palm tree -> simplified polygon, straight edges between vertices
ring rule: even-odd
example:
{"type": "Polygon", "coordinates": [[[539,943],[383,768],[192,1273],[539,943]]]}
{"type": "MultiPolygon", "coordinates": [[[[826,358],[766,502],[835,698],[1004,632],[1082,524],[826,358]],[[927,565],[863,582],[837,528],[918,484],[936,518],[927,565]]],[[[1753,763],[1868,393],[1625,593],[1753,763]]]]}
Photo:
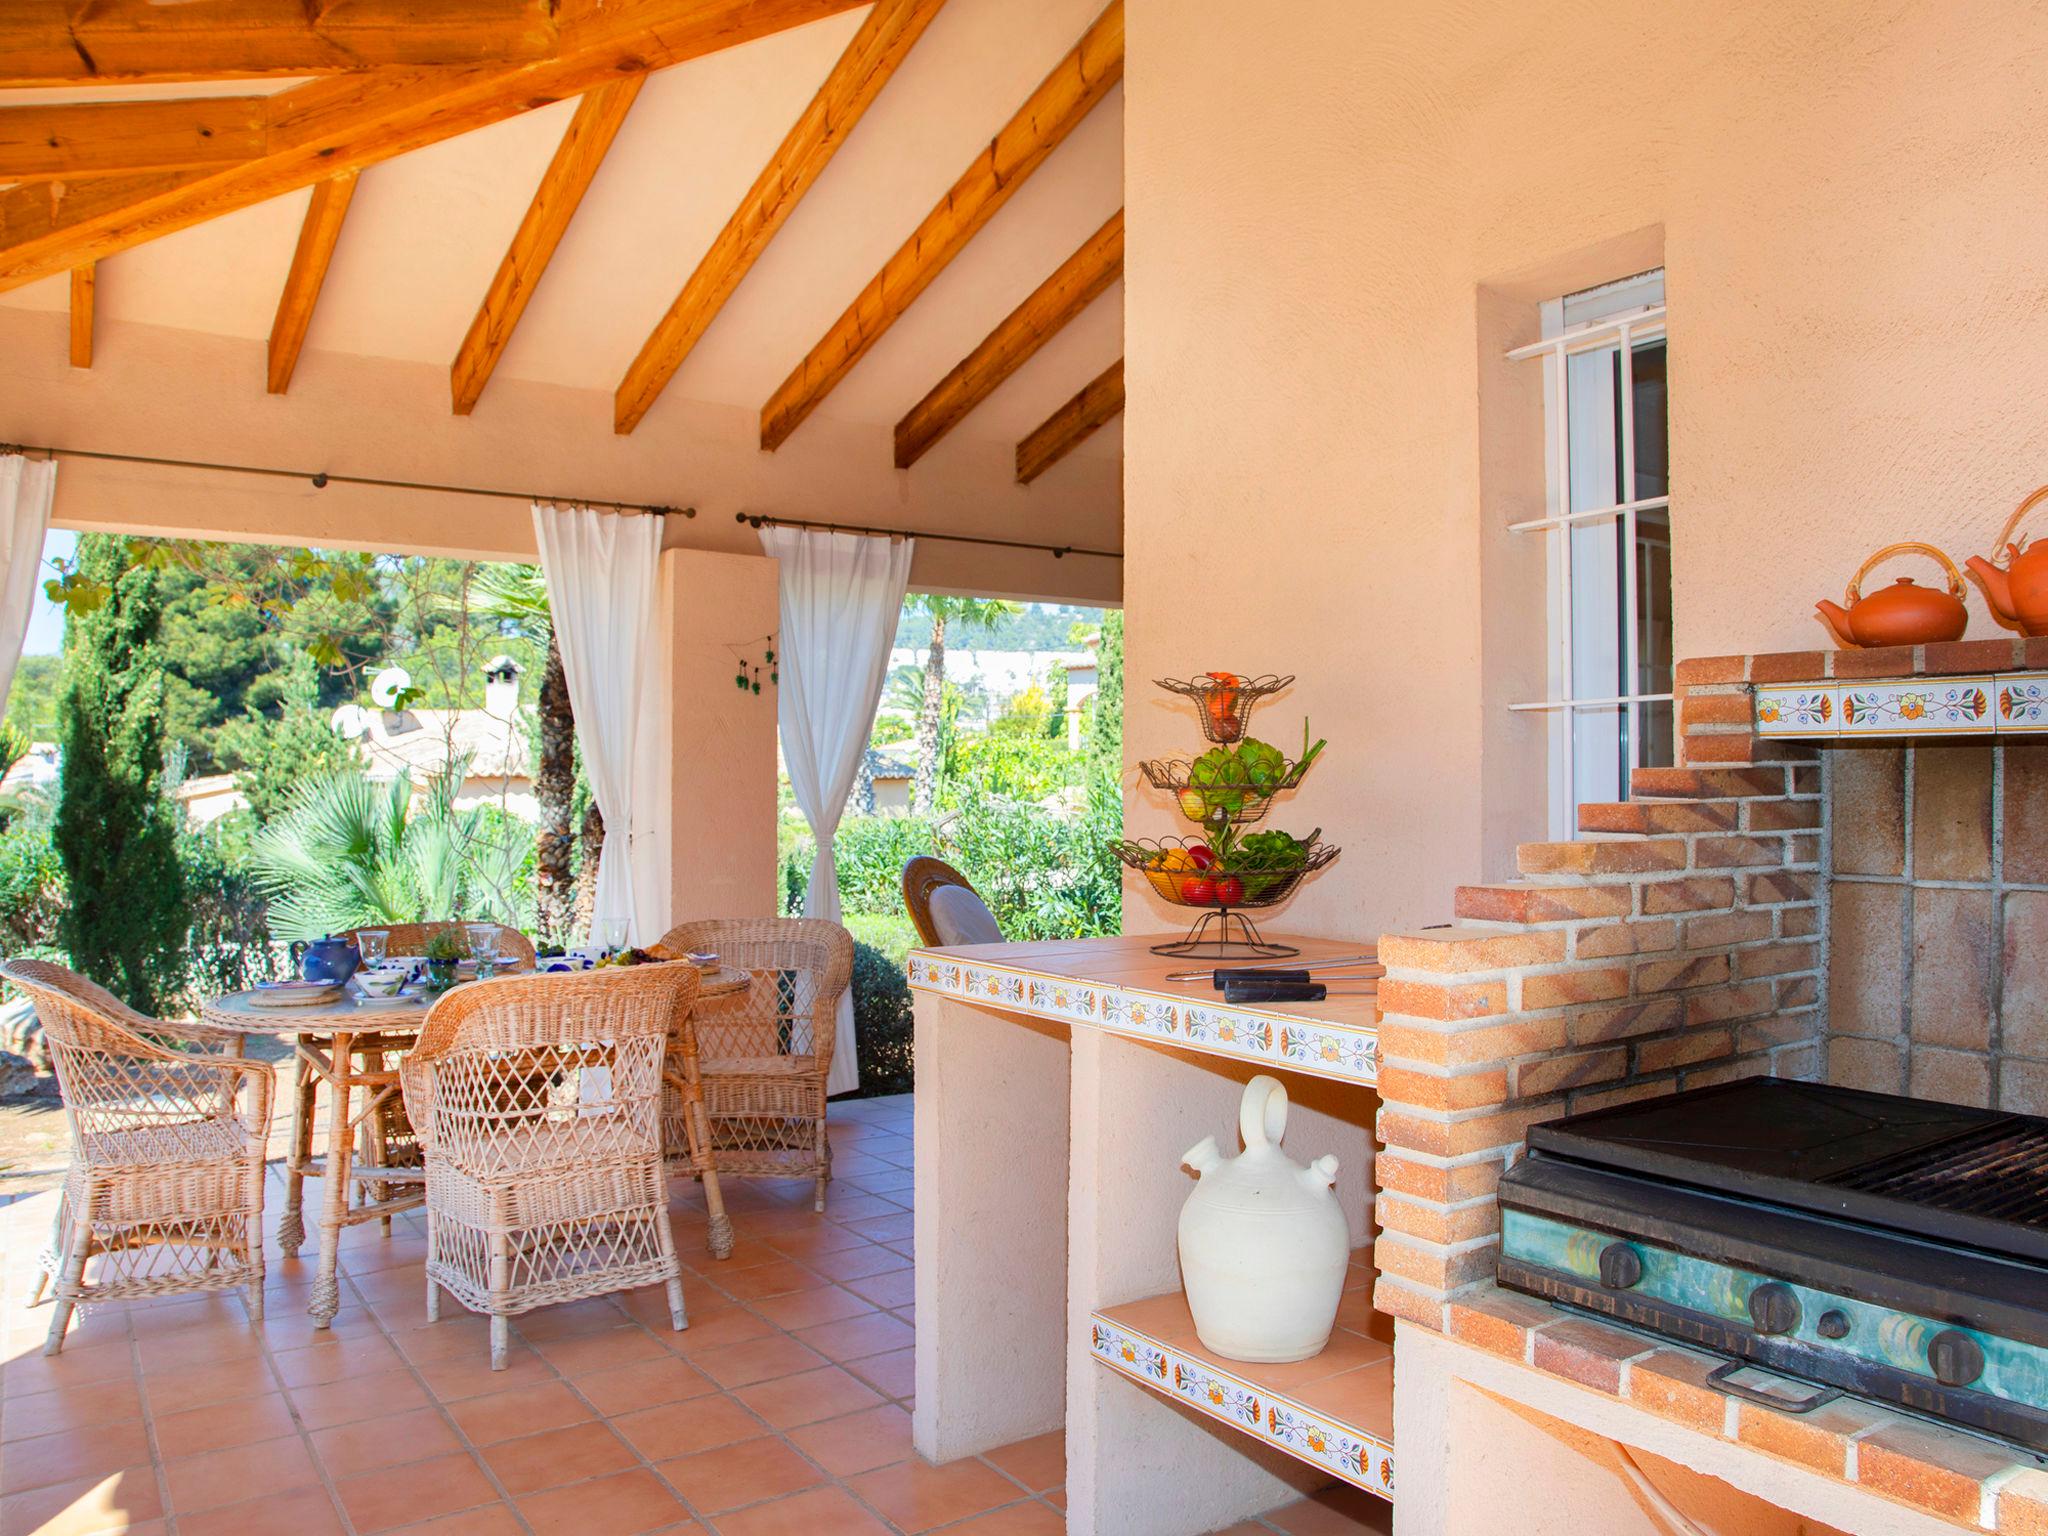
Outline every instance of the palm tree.
{"type": "Polygon", "coordinates": [[[929,647],[925,665],[923,696],[917,724],[917,768],[913,790],[913,811],[927,816],[935,811],[940,724],[945,682],[945,646],[949,623],[963,629],[989,630],[1003,617],[1023,611],[1020,604],[1002,600],[948,597],[932,594],[914,594],[905,604],[915,611],[929,616],[931,624],[929,647]]]}
{"type": "MultiPolygon", "coordinates": [[[[546,579],[537,565],[487,564],[479,568],[469,599],[470,612],[514,627],[545,653],[538,698],[538,760],[534,785],[538,816],[535,868],[536,926],[540,941],[566,942],[572,931],[577,895],[572,875],[575,723],[560,650],[555,638],[546,579]]],[[[587,827],[585,861],[595,863],[587,827]]],[[[601,842],[601,823],[595,834],[601,842]]]]}

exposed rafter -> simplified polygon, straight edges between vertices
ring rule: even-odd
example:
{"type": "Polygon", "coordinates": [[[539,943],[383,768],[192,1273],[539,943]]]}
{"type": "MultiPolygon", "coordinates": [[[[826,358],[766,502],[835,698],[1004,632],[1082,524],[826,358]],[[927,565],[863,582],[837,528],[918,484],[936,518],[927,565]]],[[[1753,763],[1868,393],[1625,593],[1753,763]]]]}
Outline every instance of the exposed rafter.
{"type": "Polygon", "coordinates": [[[894,428],[895,466],[907,469],[979,405],[1041,347],[1121,276],[1123,264],[1123,212],[1119,210],[935,386],[894,428]]]}
{"type": "Polygon", "coordinates": [[[72,367],[86,369],[92,367],[95,317],[96,269],[91,263],[73,270],[70,276],[69,329],[69,360],[72,367]]]}
{"type": "Polygon", "coordinates": [[[1124,409],[1123,359],[1119,359],[1080,391],[1016,446],[1016,482],[1030,483],[1124,409]]]}
{"type": "Polygon", "coordinates": [[[800,118],[786,136],[637,355],[615,394],[615,432],[629,434],[645,415],[753,265],[801,201],[940,8],[945,0],[878,0],[800,118]]]}
{"type": "Polygon", "coordinates": [[[383,66],[504,64],[544,58],[557,47],[556,0],[181,0],[177,5],[148,0],[25,0],[0,7],[0,86],[178,81],[206,78],[327,73],[383,66]]]}
{"type": "Polygon", "coordinates": [[[614,0],[564,19],[554,57],[513,68],[378,73],[311,82],[275,97],[268,153],[256,160],[213,171],[155,173],[17,186],[0,193],[0,292],[271,198],[599,87],[621,77],[672,65],[855,7],[863,0],[614,0]]]}
{"type": "Polygon", "coordinates": [[[359,177],[352,170],[314,187],[271,330],[268,351],[268,393],[281,394],[287,391],[359,177]]]}
{"type": "Polygon", "coordinates": [[[779,447],[1071,131],[1122,78],[1124,55],[1123,0],[1112,0],[1074,49],[1055,67],[773,395],[761,412],[761,445],[769,450],[779,447]]]}
{"type": "Polygon", "coordinates": [[[569,224],[639,92],[645,76],[633,75],[615,81],[583,96],[451,366],[451,395],[455,414],[469,415],[485,388],[569,224]]]}
{"type": "Polygon", "coordinates": [[[0,108],[0,183],[233,164],[265,153],[270,98],[255,95],[154,101],[70,103],[0,108]]]}

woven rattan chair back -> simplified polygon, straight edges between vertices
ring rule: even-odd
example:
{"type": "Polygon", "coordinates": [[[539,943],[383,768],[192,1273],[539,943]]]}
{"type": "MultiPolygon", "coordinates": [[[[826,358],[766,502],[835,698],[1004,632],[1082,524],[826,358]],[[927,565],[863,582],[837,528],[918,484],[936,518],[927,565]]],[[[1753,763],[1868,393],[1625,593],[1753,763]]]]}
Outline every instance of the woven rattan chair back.
{"type": "Polygon", "coordinates": [[[746,1176],[813,1179],[815,1207],[822,1212],[831,1159],[825,1123],[826,1087],[837,1042],[837,1011],[851,979],[853,946],[850,934],[839,924],[817,919],[716,919],[683,923],[665,934],[659,946],[668,953],[717,952],[723,965],[748,972],[750,984],[744,991],[706,1001],[695,1010],[694,1023],[702,1056],[703,1091],[720,1173],[746,1176]]]}
{"type": "Polygon", "coordinates": [[[504,1364],[508,1318],[536,1307],[661,1282],[668,1286],[675,1327],[684,1327],[680,1271],[668,1217],[661,1135],[662,1065],[673,1021],[694,999],[699,975],[689,964],[657,964],[491,980],[455,988],[435,1003],[400,1071],[408,1114],[426,1149],[430,1316],[443,1289],[492,1320],[492,1367],[504,1364]]]}
{"type": "Polygon", "coordinates": [[[53,963],[20,958],[0,965],[0,975],[32,1000],[49,1047],[71,1133],[72,1157],[44,1270],[58,1298],[45,1353],[57,1353],[76,1303],[83,1301],[246,1288],[251,1318],[262,1317],[262,1198],[273,1083],[269,1067],[222,1053],[230,1038],[199,1026],[155,1020],[134,1010],[98,984],[53,963]],[[99,1259],[89,1283],[85,1272],[90,1259],[99,1259]]]}
{"type": "MultiPolygon", "coordinates": [[[[386,954],[398,957],[422,956],[428,942],[436,933],[453,930],[462,938],[466,928],[487,926],[481,923],[464,923],[457,920],[418,923],[368,924],[344,931],[337,935],[360,947],[359,938],[364,931],[384,931],[388,936],[386,954]]],[[[502,924],[488,924],[498,931],[498,954],[514,964],[530,969],[536,965],[536,952],[531,940],[518,929],[502,924]]]]}

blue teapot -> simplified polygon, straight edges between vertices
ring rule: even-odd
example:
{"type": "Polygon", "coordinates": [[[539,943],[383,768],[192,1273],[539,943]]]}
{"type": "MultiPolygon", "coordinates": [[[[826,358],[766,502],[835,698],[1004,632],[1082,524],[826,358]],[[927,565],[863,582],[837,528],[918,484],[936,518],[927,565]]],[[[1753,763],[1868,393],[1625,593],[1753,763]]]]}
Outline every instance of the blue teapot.
{"type": "Polygon", "coordinates": [[[312,942],[296,941],[289,947],[292,964],[306,981],[344,984],[360,966],[360,956],[349,939],[328,936],[312,942]]]}

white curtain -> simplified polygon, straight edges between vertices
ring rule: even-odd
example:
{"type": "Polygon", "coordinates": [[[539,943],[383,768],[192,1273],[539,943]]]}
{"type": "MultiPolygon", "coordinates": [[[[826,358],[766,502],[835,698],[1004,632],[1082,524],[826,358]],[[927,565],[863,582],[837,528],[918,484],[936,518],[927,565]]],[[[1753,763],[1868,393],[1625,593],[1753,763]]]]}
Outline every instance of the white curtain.
{"type": "MultiPolygon", "coordinates": [[[[816,845],[804,916],[838,921],[842,910],[832,843],[867,748],[910,571],[914,541],[770,526],[760,530],[764,550],[780,561],[780,599],[778,721],[782,751],[795,798],[814,834],[816,845]]],[[[828,1093],[847,1092],[859,1087],[857,1045],[850,993],[842,996],[828,1093]]]]}
{"type": "Polygon", "coordinates": [[[54,492],[56,464],[48,460],[32,460],[15,452],[0,455],[0,710],[4,707],[20,657],[32,611],[54,492]]]}
{"type": "Polygon", "coordinates": [[[539,550],[585,769],[607,829],[597,877],[593,940],[601,938],[607,920],[626,919],[630,944],[649,944],[661,935],[650,928],[661,919],[648,900],[648,882],[635,882],[634,860],[654,855],[649,843],[660,818],[641,799],[657,787],[643,782],[648,759],[639,737],[662,717],[655,698],[658,562],[664,524],[658,515],[612,513],[535,503],[533,511],[539,550]]]}

